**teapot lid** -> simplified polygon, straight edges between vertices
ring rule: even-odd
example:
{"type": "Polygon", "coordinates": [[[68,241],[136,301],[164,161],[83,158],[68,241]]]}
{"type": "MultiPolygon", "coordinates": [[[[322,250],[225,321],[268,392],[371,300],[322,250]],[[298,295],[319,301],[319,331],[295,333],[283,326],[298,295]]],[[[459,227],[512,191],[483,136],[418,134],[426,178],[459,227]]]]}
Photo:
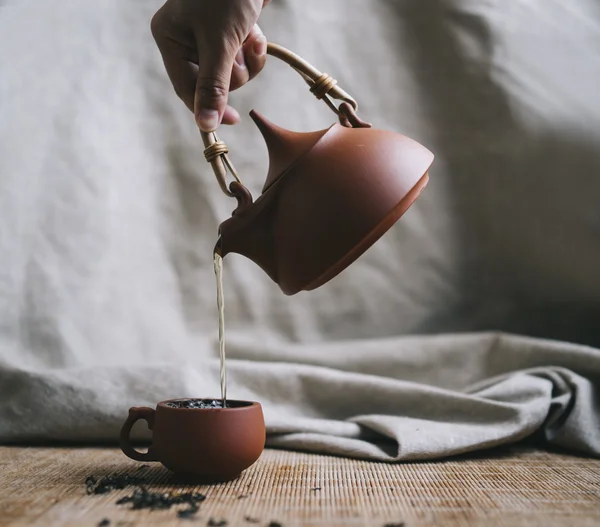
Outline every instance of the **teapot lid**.
{"type": "Polygon", "coordinates": [[[313,132],[303,133],[290,131],[280,127],[271,122],[254,110],[251,110],[250,115],[260,131],[266,143],[269,155],[269,169],[265,183],[262,190],[263,194],[270,187],[301,157],[311,150],[322,137],[328,132],[331,128],[313,132]]]}

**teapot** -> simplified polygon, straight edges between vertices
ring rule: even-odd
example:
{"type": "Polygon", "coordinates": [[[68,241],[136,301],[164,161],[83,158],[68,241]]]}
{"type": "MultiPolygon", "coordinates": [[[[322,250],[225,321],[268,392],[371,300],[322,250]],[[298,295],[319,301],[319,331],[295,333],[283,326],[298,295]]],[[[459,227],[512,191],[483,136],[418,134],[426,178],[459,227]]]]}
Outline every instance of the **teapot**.
{"type": "Polygon", "coordinates": [[[303,133],[286,130],[272,123],[253,110],[250,115],[263,136],[269,153],[269,169],[261,195],[255,201],[240,179],[228,156],[228,148],[215,132],[201,133],[205,148],[204,155],[211,165],[223,192],[237,200],[237,206],[230,217],[219,226],[219,235],[214,251],[223,257],[230,253],[237,253],[253,261],[288,295],[316,289],[334,278],[361,256],[402,217],[419,196],[429,181],[428,171],[435,157],[429,150],[414,140],[395,132],[375,129],[357,116],[357,102],[337,85],[336,81],[284,47],[268,42],[267,53],[286,62],[302,76],[315,96],[326,103],[338,115],[339,121],[325,130],[303,133]],[[228,170],[234,179],[228,187],[226,181],[228,170]],[[343,101],[337,108],[332,99],[343,101]]]}

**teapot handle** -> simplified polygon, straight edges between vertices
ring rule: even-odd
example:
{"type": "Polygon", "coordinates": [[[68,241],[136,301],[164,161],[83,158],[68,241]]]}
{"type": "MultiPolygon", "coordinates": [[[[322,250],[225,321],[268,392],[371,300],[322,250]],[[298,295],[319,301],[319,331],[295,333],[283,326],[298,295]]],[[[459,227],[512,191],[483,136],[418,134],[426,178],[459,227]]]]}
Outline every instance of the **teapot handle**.
{"type": "Polygon", "coordinates": [[[267,54],[271,55],[281,60],[289,65],[301,75],[309,86],[311,92],[317,99],[322,100],[327,104],[332,111],[338,115],[341,124],[348,127],[370,127],[371,125],[359,119],[356,113],[358,106],[357,102],[346,92],[337,85],[337,81],[332,77],[326,73],[321,72],[309,63],[291,51],[277,44],[268,42],[267,47],[267,54]],[[344,101],[337,108],[331,99],[332,98],[344,101]]]}
{"type": "MultiPolygon", "coordinates": [[[[294,53],[275,43],[267,42],[267,53],[281,60],[289,65],[301,75],[309,86],[310,90],[319,100],[323,100],[332,111],[337,114],[341,125],[346,127],[369,128],[370,124],[360,119],[357,115],[358,104],[352,97],[337,85],[337,81],[327,73],[323,73],[294,53]],[[342,101],[338,108],[334,105],[332,98],[342,101]]],[[[226,144],[220,140],[215,131],[210,132],[201,132],[202,139],[205,147],[204,154],[206,159],[211,165],[221,189],[226,195],[237,198],[238,200],[247,199],[247,195],[241,196],[236,190],[245,188],[228,156],[229,151],[226,144]],[[227,185],[227,172],[228,170],[239,184],[234,186],[230,189],[227,185]]]]}

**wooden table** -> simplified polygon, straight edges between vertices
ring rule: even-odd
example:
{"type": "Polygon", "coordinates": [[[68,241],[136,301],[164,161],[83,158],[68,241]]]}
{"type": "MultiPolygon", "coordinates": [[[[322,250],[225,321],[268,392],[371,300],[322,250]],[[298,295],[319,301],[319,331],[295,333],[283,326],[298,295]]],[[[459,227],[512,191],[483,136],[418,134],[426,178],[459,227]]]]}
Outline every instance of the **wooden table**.
{"type": "Polygon", "coordinates": [[[80,448],[0,447],[0,526],[97,526],[103,519],[105,525],[122,527],[207,525],[210,520],[226,520],[229,526],[268,526],[272,521],[284,526],[382,526],[389,524],[410,526],[570,526],[600,526],[600,461],[519,448],[491,452],[478,456],[431,463],[409,463],[392,465],[286,451],[266,450],[260,460],[236,481],[222,485],[183,488],[172,485],[169,473],[158,465],[142,468],[112,448],[80,448]],[[132,494],[133,488],[114,491],[103,495],[87,495],[85,482],[88,475],[105,476],[114,473],[141,475],[149,489],[164,492],[199,491],[207,496],[192,519],[177,518],[177,508],[159,511],[131,510],[129,504],[116,505],[117,499],[132,494]]]}

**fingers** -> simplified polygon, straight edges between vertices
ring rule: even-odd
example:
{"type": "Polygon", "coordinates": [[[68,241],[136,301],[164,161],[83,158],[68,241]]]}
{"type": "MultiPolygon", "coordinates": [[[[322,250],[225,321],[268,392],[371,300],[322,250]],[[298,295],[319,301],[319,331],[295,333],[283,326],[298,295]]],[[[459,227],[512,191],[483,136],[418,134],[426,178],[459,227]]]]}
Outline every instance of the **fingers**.
{"type": "Polygon", "coordinates": [[[222,124],[228,125],[232,125],[237,124],[240,120],[240,116],[238,112],[232,107],[228,105],[225,110],[222,120],[222,124]]]}
{"type": "Polygon", "coordinates": [[[162,53],[163,61],[166,71],[177,95],[185,104],[190,111],[194,113],[194,103],[197,73],[198,69],[196,65],[190,62],[170,53],[162,53]]]}
{"type": "Polygon", "coordinates": [[[226,109],[233,66],[237,49],[223,40],[208,47],[198,46],[198,58],[199,66],[195,92],[194,111],[197,124],[201,131],[207,132],[214,131],[220,124],[226,109]]]}
{"type": "Polygon", "coordinates": [[[247,65],[247,61],[244,55],[244,50],[241,46],[236,55],[232,70],[229,88],[231,92],[232,91],[244,85],[248,81],[250,77],[250,73],[247,65]]]}
{"type": "MultiPolygon", "coordinates": [[[[242,46],[237,52],[233,60],[224,57],[220,64],[210,66],[203,62],[202,56],[198,55],[199,68],[196,89],[195,111],[197,124],[202,131],[212,131],[222,122],[226,124],[236,124],[240,118],[238,113],[227,104],[227,91],[223,90],[227,71],[227,64],[231,64],[228,86],[228,91],[234,91],[256,76],[264,67],[266,60],[267,40],[258,25],[255,25],[242,46]]],[[[213,57],[212,61],[219,60],[213,57]]]]}
{"type": "Polygon", "coordinates": [[[264,67],[266,60],[266,55],[267,41],[258,25],[255,25],[242,46],[237,53],[232,72],[230,87],[230,91],[234,91],[256,76],[264,67]]]}
{"type": "Polygon", "coordinates": [[[240,48],[240,42],[234,34],[226,38],[215,38],[209,33],[190,30],[180,18],[174,16],[167,3],[154,16],[151,23],[152,33],[160,51],[168,75],[177,95],[195,115],[197,124],[202,131],[213,131],[221,124],[236,124],[240,118],[236,110],[227,105],[228,93],[242,86],[257,75],[263,68],[266,61],[266,53],[267,41],[259,27],[255,23],[240,48]]]}
{"type": "Polygon", "coordinates": [[[246,59],[246,63],[249,73],[249,80],[253,79],[264,67],[267,59],[267,40],[258,25],[255,25],[251,31],[243,45],[244,55],[246,59]]]}
{"type": "MultiPolygon", "coordinates": [[[[177,95],[184,103],[191,112],[194,112],[194,105],[195,91],[198,68],[196,65],[186,60],[180,59],[175,55],[163,54],[163,61],[169,77],[177,95]]],[[[229,125],[237,124],[240,120],[240,115],[233,107],[227,106],[223,114],[222,124],[229,125]]]]}
{"type": "Polygon", "coordinates": [[[190,54],[190,47],[170,36],[173,34],[184,35],[185,33],[175,19],[169,14],[166,3],[156,12],[151,21],[151,31],[162,57],[165,68],[176,93],[193,113],[194,107],[194,96],[197,73],[197,67],[192,63],[195,53],[195,49],[190,54]]]}

